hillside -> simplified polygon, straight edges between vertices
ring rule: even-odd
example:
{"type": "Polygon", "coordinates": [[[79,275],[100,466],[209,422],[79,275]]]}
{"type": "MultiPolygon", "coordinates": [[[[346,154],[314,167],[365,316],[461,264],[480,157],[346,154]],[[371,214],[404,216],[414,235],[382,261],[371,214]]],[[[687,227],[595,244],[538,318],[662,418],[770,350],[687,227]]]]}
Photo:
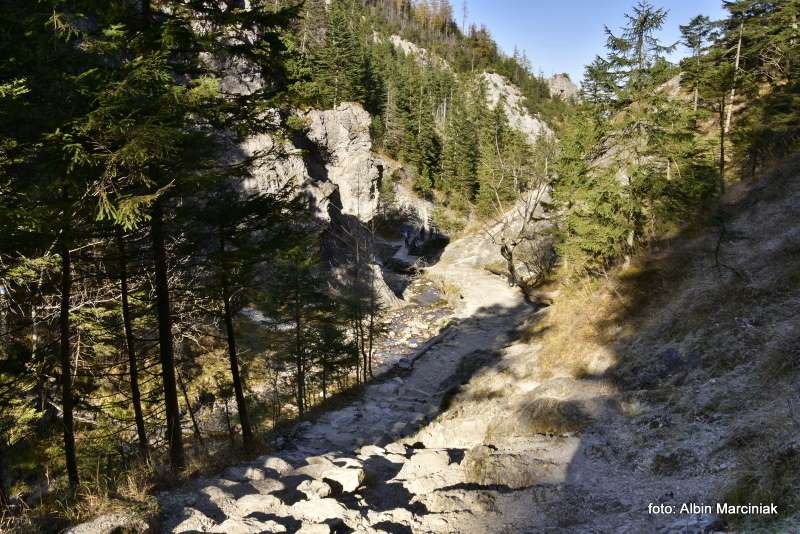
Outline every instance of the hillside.
{"type": "Polygon", "coordinates": [[[795,500],[797,442],[793,402],[797,402],[796,333],[792,319],[797,312],[796,268],[787,260],[797,254],[797,235],[778,231],[795,219],[800,203],[799,163],[795,160],[732,194],[727,201],[736,237],[724,245],[723,257],[729,269],[714,267],[715,232],[699,231],[661,243],[603,282],[561,293],[552,307],[532,309],[498,277],[474,267],[453,269],[445,260],[431,272],[458,286],[463,302],[456,320],[413,357],[413,368],[401,369],[367,388],[358,399],[293,428],[285,446],[255,460],[226,470],[217,478],[201,478],[179,492],[160,495],[163,530],[171,531],[372,531],[458,532],[571,530],[609,532],[632,531],[685,532],[727,531],[729,527],[755,533],[759,521],[718,513],[716,504],[774,503],[781,510],[794,510],[771,528],[789,532],[800,524],[795,500]],[[679,514],[650,515],[643,512],[654,502],[679,508],[684,503],[711,504],[712,513],[701,509],[679,514]]]}
{"type": "Polygon", "coordinates": [[[659,40],[670,11],[641,1],[629,11],[621,28],[606,28],[606,47],[586,68],[580,89],[564,74],[543,80],[523,52],[503,53],[485,26],[460,24],[448,0],[227,0],[223,2],[43,0],[34,5],[10,4],[0,11],[0,464],[0,532],[86,534],[124,532],[789,532],[800,528],[798,449],[797,225],[800,194],[797,2],[726,2],[722,21],[699,16],[678,27],[687,56],[673,64],[670,44],[659,40]]]}

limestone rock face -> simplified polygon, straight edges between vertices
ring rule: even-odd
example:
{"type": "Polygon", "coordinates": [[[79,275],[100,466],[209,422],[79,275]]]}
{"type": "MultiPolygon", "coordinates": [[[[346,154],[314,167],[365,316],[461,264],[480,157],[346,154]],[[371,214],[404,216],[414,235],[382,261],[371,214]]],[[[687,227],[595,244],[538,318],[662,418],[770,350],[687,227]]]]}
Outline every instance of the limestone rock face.
{"type": "Polygon", "coordinates": [[[567,75],[562,73],[553,75],[548,81],[548,84],[551,97],[556,98],[560,98],[564,100],[568,100],[578,96],[578,88],[567,75]]]}
{"type": "Polygon", "coordinates": [[[487,104],[493,108],[503,97],[505,102],[504,109],[511,126],[525,135],[529,143],[533,144],[541,136],[552,136],[553,132],[544,121],[530,115],[524,107],[524,98],[519,89],[503,76],[496,73],[485,72],[481,75],[486,85],[487,91],[487,104]]]}
{"type": "Polygon", "coordinates": [[[430,231],[433,219],[434,205],[431,201],[421,198],[408,188],[407,184],[402,183],[397,183],[395,190],[396,200],[395,200],[397,208],[407,217],[427,232],[430,231]]]}
{"type": "Polygon", "coordinates": [[[394,47],[405,55],[413,55],[421,65],[430,66],[437,66],[450,71],[450,66],[445,60],[440,57],[430,53],[427,49],[418,46],[414,43],[407,40],[398,35],[394,34],[389,37],[389,41],[394,47]]]}
{"type": "Polygon", "coordinates": [[[358,103],[343,103],[331,110],[313,110],[307,113],[306,118],[309,125],[308,136],[310,140],[325,148],[328,156],[325,166],[326,179],[337,186],[344,215],[352,215],[365,222],[371,220],[378,208],[378,188],[383,168],[371,152],[371,139],[369,129],[371,118],[368,112],[358,103]]]}
{"type": "MultiPolygon", "coordinates": [[[[244,183],[245,190],[275,191],[287,185],[291,185],[311,197],[318,217],[324,220],[330,220],[330,209],[338,209],[340,201],[342,214],[355,216],[363,222],[371,220],[378,206],[378,190],[383,168],[382,162],[372,154],[369,128],[371,121],[369,113],[358,103],[344,103],[331,110],[312,110],[302,115],[308,126],[307,137],[315,146],[311,150],[320,152],[321,165],[307,160],[301,148],[289,140],[279,139],[268,133],[258,134],[248,138],[229,150],[228,160],[235,163],[250,159],[254,162],[252,174],[244,183]]],[[[263,119],[277,126],[279,119],[275,113],[267,113],[263,119]]]]}
{"type": "Polygon", "coordinates": [[[277,140],[267,132],[247,138],[231,150],[229,158],[234,162],[240,162],[252,158],[253,164],[251,175],[243,182],[243,188],[247,191],[274,192],[286,186],[294,187],[299,193],[309,195],[318,218],[326,221],[330,220],[330,202],[337,189],[333,182],[313,180],[300,150],[287,141],[277,140]]]}

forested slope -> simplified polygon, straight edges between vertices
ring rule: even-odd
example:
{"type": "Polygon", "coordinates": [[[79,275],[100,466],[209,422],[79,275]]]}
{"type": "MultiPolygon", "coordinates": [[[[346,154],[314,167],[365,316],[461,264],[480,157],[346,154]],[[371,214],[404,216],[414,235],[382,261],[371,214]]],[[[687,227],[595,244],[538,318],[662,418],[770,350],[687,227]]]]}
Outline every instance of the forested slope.
{"type": "MultiPolygon", "coordinates": [[[[726,1],[727,19],[696,18],[680,28],[691,55],[676,65],[666,60],[672,46],[655,38],[669,14],[645,2],[635,6],[622,29],[609,29],[606,51],[588,66],[577,98],[561,77],[548,84],[521,53],[503,54],[485,28],[465,27],[447,1],[366,0],[290,1],[69,0],[1,4],[0,39],[0,528],[52,532],[107,510],[131,509],[136,517],[158,518],[154,494],[271,449],[283,449],[295,470],[315,451],[301,449],[319,434],[351,461],[353,439],[442,449],[445,436],[461,444],[452,452],[415,455],[404,447],[408,469],[432,455],[448,476],[421,471],[406,480],[440,516],[426,518],[396,486],[358,486],[369,499],[385,499],[346,517],[353,524],[378,528],[373,508],[398,504],[406,528],[433,532],[473,525],[464,501],[487,505],[485,530],[507,515],[508,525],[568,528],[590,519],[562,513],[574,497],[626,512],[597,527],[644,525],[632,498],[609,490],[625,478],[601,477],[609,494],[571,493],[533,522],[520,503],[536,489],[536,470],[516,472],[520,486],[502,488],[511,457],[542,464],[531,451],[542,445],[565,475],[622,465],[622,456],[595,465],[585,453],[570,464],[567,452],[592,445],[591,424],[612,423],[607,438],[624,448],[644,438],[652,409],[670,410],[679,432],[661,437],[678,442],[708,412],[733,468],[691,483],[725,482],[715,494],[737,502],[795,492],[794,444],[784,442],[763,470],[747,463],[766,451],[745,441],[770,402],[793,405],[790,394],[752,394],[742,432],[735,431],[725,384],[754,390],[771,379],[795,384],[794,331],[783,323],[793,309],[780,280],[791,280],[794,167],[781,165],[798,147],[798,2],[726,1]],[[325,412],[348,405],[377,374],[388,369],[411,380],[404,392],[423,386],[429,406],[411,423],[393,406],[378,423],[332,432],[325,412]],[[441,331],[439,359],[420,363],[442,377],[414,371],[418,347],[441,331]],[[714,312],[692,300],[707,297],[724,309],[724,291],[737,292],[736,313],[714,312]],[[457,499],[423,489],[453,481],[457,499]],[[769,319],[754,312],[771,300],[780,304],[769,319]],[[662,281],[672,279],[680,292],[672,301],[662,281]],[[667,336],[671,321],[684,321],[686,330],[667,336]],[[458,345],[486,341],[475,354],[458,345]],[[742,246],[747,235],[765,248],[742,246]]],[[[681,481],[687,465],[716,453],[685,454],[680,442],[667,452],[642,447],[636,461],[653,472],[632,481],[650,489],[681,481]]],[[[225,504],[233,483],[223,478],[208,485],[225,504]]],[[[373,413],[379,391],[367,388],[359,413],[373,413]]],[[[161,494],[161,516],[174,520],[189,509],[165,512],[174,493],[161,494]]],[[[299,496],[293,486],[276,506],[285,512],[299,496]]],[[[223,516],[200,520],[203,529],[222,528],[223,516]]],[[[796,500],[780,499],[786,513],[796,513],[796,500]]]]}

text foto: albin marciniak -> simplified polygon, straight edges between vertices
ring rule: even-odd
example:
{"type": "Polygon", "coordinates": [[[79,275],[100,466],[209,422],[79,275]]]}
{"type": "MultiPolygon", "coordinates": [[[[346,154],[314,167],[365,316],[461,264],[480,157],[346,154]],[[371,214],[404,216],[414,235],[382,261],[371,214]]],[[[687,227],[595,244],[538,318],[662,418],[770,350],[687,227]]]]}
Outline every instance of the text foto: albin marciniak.
{"type": "Polygon", "coordinates": [[[778,510],[776,504],[759,504],[733,505],[726,503],[716,503],[716,505],[695,503],[684,503],[679,506],[649,503],[648,506],[648,513],[653,514],[690,514],[708,513],[742,515],[778,515],[778,510]]]}

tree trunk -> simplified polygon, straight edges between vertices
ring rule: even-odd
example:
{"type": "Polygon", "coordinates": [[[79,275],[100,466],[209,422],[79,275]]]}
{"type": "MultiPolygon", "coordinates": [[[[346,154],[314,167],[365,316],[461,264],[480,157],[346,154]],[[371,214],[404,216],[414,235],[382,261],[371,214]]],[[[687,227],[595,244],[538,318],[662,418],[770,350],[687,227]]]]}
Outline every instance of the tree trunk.
{"type": "MultiPolygon", "coordinates": [[[[303,417],[305,410],[304,402],[305,396],[305,381],[302,351],[301,318],[301,304],[299,300],[299,295],[296,289],[295,294],[294,318],[295,322],[295,355],[297,391],[297,400],[299,416],[303,417]]],[[[299,284],[299,280],[295,280],[295,284],[299,284]]]]}
{"type": "Polygon", "coordinates": [[[129,295],[127,267],[127,259],[125,243],[121,227],[116,227],[115,232],[119,255],[120,282],[121,288],[121,304],[125,341],[128,359],[132,403],[134,412],[140,451],[143,458],[148,457],[148,443],[141,404],[141,398],[139,386],[137,360],[134,345],[134,340],[128,295],[129,295]]]}
{"type": "Polygon", "coordinates": [[[502,256],[506,261],[509,274],[509,285],[516,286],[518,285],[518,279],[515,267],[513,261],[513,253],[511,248],[507,244],[503,244],[500,251],[502,256]]]}
{"type": "MultiPolygon", "coordinates": [[[[2,441],[0,439],[0,512],[2,511],[9,506],[10,502],[8,494],[5,483],[5,478],[4,457],[3,459],[4,449],[2,441]]],[[[0,517],[2,514],[0,513],[0,517]]]]}
{"type": "Polygon", "coordinates": [[[169,291],[167,273],[167,261],[164,241],[163,226],[163,213],[160,199],[153,204],[151,223],[151,233],[154,261],[156,300],[159,336],[159,353],[164,391],[167,425],[167,437],[171,467],[174,473],[184,468],[184,458],[174,364],[174,351],[172,335],[172,326],[169,291]]]}
{"type": "Polygon", "coordinates": [[[69,247],[70,222],[70,215],[67,211],[69,207],[65,205],[65,222],[61,242],[61,292],[59,321],[60,339],[61,386],[62,392],[64,450],[66,461],[66,468],[70,486],[74,491],[79,485],[75,446],[73,412],[73,397],[72,386],[70,324],[70,301],[72,284],[71,255],[69,247]]]}
{"type": "MultiPolygon", "coordinates": [[[[206,448],[204,440],[198,424],[194,415],[186,387],[184,382],[178,373],[178,381],[184,400],[188,414],[189,414],[195,436],[203,451],[205,452],[206,448]]],[[[227,411],[227,400],[226,402],[226,413],[227,411]]]]}
{"type": "Polygon", "coordinates": [[[327,355],[323,355],[322,361],[321,380],[321,385],[323,397],[323,400],[327,399],[327,374],[329,366],[327,359],[327,355]]]}
{"type": "Polygon", "coordinates": [[[735,59],[732,88],[731,86],[730,103],[725,120],[725,130],[730,130],[730,125],[734,103],[736,84],[736,80],[740,62],[740,55],[742,42],[743,28],[744,20],[740,24],[739,34],[735,59]]]}
{"type": "Polygon", "coordinates": [[[715,248],[715,263],[718,268],[721,264],[720,259],[721,246],[726,232],[725,221],[725,216],[723,202],[723,198],[725,191],[725,142],[726,138],[725,115],[725,96],[723,92],[720,98],[719,116],[720,130],[720,151],[719,172],[718,195],[719,193],[718,208],[719,224],[720,230],[715,248]]]}
{"type": "Polygon", "coordinates": [[[727,118],[723,123],[723,117],[725,117],[725,98],[723,94],[720,100],[720,110],[719,114],[720,128],[720,149],[719,172],[719,188],[720,202],[725,191],[725,172],[726,168],[725,163],[725,148],[726,134],[727,126],[726,128],[727,118]]]}
{"type": "Polygon", "coordinates": [[[280,415],[280,404],[279,381],[279,375],[278,370],[273,368],[271,370],[273,374],[273,402],[272,427],[273,429],[277,426],[280,415]]]}
{"type": "Polygon", "coordinates": [[[372,364],[374,344],[375,318],[377,311],[377,306],[374,285],[374,275],[372,278],[372,284],[370,288],[370,310],[367,337],[367,362],[369,375],[370,379],[374,377],[372,364]]]}
{"type": "Polygon", "coordinates": [[[235,443],[233,429],[231,424],[229,408],[228,403],[228,398],[226,397],[224,406],[224,410],[226,421],[226,425],[232,449],[234,446],[235,448],[235,443]]]}
{"type": "MultiPolygon", "coordinates": [[[[226,271],[227,267],[223,262],[221,268],[222,295],[224,303],[224,316],[226,331],[228,348],[230,368],[240,422],[242,429],[243,445],[248,448],[252,446],[253,436],[247,409],[240,372],[230,301],[230,293],[229,284],[226,271]]],[[[225,249],[225,245],[224,234],[220,230],[220,252],[224,259],[225,249]]]]}

